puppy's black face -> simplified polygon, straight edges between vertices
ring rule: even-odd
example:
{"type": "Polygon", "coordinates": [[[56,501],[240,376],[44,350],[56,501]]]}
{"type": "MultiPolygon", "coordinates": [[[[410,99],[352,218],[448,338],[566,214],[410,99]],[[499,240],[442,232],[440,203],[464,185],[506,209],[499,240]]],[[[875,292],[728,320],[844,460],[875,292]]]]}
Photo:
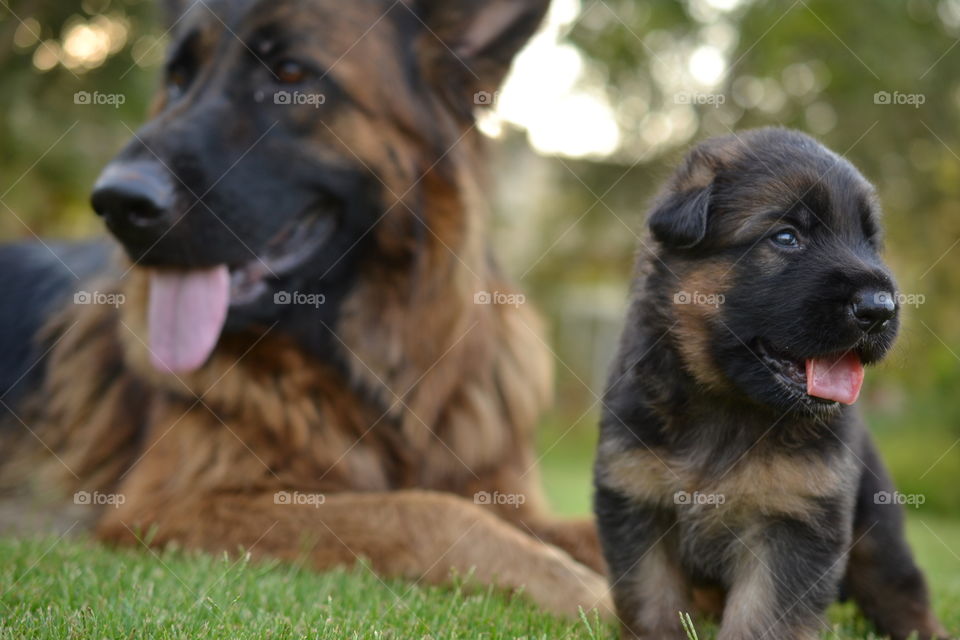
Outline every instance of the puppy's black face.
{"type": "Polygon", "coordinates": [[[661,244],[662,273],[680,278],[680,293],[672,300],[676,322],[686,344],[680,347],[688,369],[702,382],[734,389],[753,400],[779,410],[829,414],[857,400],[863,378],[863,367],[881,360],[893,343],[898,327],[898,298],[892,277],[880,257],[879,215],[872,187],[850,164],[804,135],[771,128],[708,142],[690,156],[650,221],[655,235],[661,244]]]}

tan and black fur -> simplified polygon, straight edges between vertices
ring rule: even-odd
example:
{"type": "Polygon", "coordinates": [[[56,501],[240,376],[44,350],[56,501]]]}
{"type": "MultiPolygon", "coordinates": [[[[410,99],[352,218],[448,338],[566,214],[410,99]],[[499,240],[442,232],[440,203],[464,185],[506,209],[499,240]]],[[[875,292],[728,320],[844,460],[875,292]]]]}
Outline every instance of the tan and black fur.
{"type": "MultiPolygon", "coordinates": [[[[482,139],[474,126],[475,92],[494,90],[546,11],[547,0],[443,1],[224,1],[169,3],[172,31],[167,76],[151,119],[111,165],[174,194],[145,219],[95,193],[94,202],[125,254],[108,269],[101,246],[49,256],[41,247],[2,249],[0,261],[22,283],[50,282],[42,299],[7,324],[3,345],[34,344],[4,363],[4,449],[0,474],[6,486],[122,494],[123,505],[93,511],[97,537],[122,544],[168,544],[291,559],[305,557],[319,570],[366,559],[383,575],[442,583],[454,572],[509,589],[521,589],[550,611],[574,615],[578,607],[606,607],[604,568],[592,522],[563,522],[546,515],[532,451],[533,428],[551,388],[551,368],[537,316],[526,307],[474,304],[477,292],[511,292],[490,253],[482,139]],[[330,217],[336,230],[305,266],[282,276],[282,285],[325,295],[322,308],[278,308],[269,298],[232,309],[222,338],[207,364],[189,375],[160,374],[149,362],[146,324],[147,270],[246,262],[308,204],[330,217]],[[123,293],[123,305],[70,305],[74,289],[123,293]],[[322,92],[324,105],[275,105],[271,91],[322,92]],[[322,504],[284,504],[275,497],[284,492],[323,495],[322,504]],[[479,494],[522,496],[521,505],[474,499],[479,494]],[[68,263],[83,281],[64,277],[68,263]]],[[[2,295],[17,299],[28,285],[9,284],[2,295]]]]}
{"type": "Polygon", "coordinates": [[[607,391],[595,475],[598,524],[624,638],[685,639],[677,612],[699,609],[721,616],[719,640],[807,640],[820,636],[827,606],[839,597],[852,597],[881,633],[903,640],[916,631],[922,639],[948,635],[931,611],[925,580],[904,541],[902,507],[878,497],[895,489],[855,408],[807,395],[802,362],[821,355],[853,352],[866,365],[884,356],[896,334],[895,283],[880,257],[879,211],[873,188],[852,165],[803,134],[781,129],[763,129],[706,141],[690,152],[655,204],[649,219],[653,249],[641,256],[629,316],[607,391]],[[871,299],[886,306],[869,310],[871,299]]]}

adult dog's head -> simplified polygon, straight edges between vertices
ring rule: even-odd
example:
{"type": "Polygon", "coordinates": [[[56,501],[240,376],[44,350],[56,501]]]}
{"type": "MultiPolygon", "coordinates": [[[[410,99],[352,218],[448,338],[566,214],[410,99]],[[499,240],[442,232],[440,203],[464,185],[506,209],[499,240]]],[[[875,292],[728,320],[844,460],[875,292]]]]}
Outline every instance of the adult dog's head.
{"type": "Polygon", "coordinates": [[[650,283],[664,318],[671,324],[676,347],[687,371],[702,385],[785,411],[793,410],[827,414],[858,399],[865,366],[881,359],[893,343],[898,327],[898,297],[893,279],[879,256],[881,245],[878,207],[872,185],[848,162],[806,135],[782,129],[762,129],[707,141],[692,150],[656,204],[648,222],[657,244],[650,283]]]}
{"type": "Polygon", "coordinates": [[[485,273],[486,247],[476,239],[478,222],[466,213],[478,190],[472,179],[477,143],[472,111],[502,81],[512,59],[542,20],[549,0],[205,0],[168,2],[171,41],[163,80],[152,118],[104,171],[92,195],[93,206],[139,270],[149,275],[149,340],[155,366],[162,370],[189,371],[204,364],[226,326],[226,332],[277,323],[302,343],[316,343],[324,325],[334,325],[358,279],[378,277],[399,296],[416,297],[403,282],[414,277],[427,289],[435,277],[453,281],[450,264],[464,263],[475,273],[485,273]]]}

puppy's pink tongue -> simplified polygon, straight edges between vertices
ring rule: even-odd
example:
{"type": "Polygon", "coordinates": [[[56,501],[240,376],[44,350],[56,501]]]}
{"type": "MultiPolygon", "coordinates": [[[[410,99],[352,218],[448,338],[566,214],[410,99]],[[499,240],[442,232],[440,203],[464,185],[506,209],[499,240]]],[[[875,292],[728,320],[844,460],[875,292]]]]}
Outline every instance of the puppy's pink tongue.
{"type": "Polygon", "coordinates": [[[860,358],[853,352],[806,360],[807,391],[809,395],[850,405],[856,402],[859,395],[864,377],[864,369],[860,358]]]}
{"type": "Polygon", "coordinates": [[[229,305],[230,277],[227,266],[219,266],[211,269],[179,271],[169,270],[152,270],[150,274],[150,293],[148,314],[149,338],[152,365],[162,372],[187,373],[200,368],[209,357],[217,343],[226,319],[229,305]]]}

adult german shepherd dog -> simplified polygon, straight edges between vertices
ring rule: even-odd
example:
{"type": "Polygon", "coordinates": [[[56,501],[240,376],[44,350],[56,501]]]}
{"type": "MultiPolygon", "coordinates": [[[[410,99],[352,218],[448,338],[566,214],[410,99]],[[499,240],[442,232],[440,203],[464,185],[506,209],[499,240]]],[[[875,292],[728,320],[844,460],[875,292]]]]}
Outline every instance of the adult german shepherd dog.
{"type": "Polygon", "coordinates": [[[879,211],[872,185],[849,163],[804,134],[781,129],[763,129],[706,141],[690,153],[654,206],[649,221],[655,245],[640,261],[634,299],[607,394],[596,472],[598,524],[626,637],[658,640],[686,638],[676,614],[698,604],[723,615],[719,640],[806,640],[818,637],[826,607],[840,595],[852,596],[881,633],[903,640],[913,632],[926,639],[948,635],[931,611],[925,581],[903,537],[903,516],[891,481],[853,404],[859,393],[865,366],[881,360],[893,343],[898,328],[896,284],[881,258],[879,211]]]}
{"type": "Polygon", "coordinates": [[[475,93],[494,90],[545,14],[549,0],[188,0],[168,3],[171,40],[164,82],[150,120],[101,174],[91,203],[123,250],[119,261],[108,261],[109,246],[3,248],[3,401],[6,414],[4,483],[58,486],[92,504],[114,501],[96,516],[96,534],[103,540],[136,545],[149,530],[151,542],[291,559],[305,557],[318,570],[366,558],[380,574],[443,582],[454,572],[509,589],[522,589],[547,610],[572,614],[580,607],[604,606],[603,564],[592,521],[562,522],[546,516],[536,476],[531,432],[551,387],[549,358],[530,310],[474,302],[477,292],[511,292],[490,252],[481,137],[474,127],[475,93]]]}

